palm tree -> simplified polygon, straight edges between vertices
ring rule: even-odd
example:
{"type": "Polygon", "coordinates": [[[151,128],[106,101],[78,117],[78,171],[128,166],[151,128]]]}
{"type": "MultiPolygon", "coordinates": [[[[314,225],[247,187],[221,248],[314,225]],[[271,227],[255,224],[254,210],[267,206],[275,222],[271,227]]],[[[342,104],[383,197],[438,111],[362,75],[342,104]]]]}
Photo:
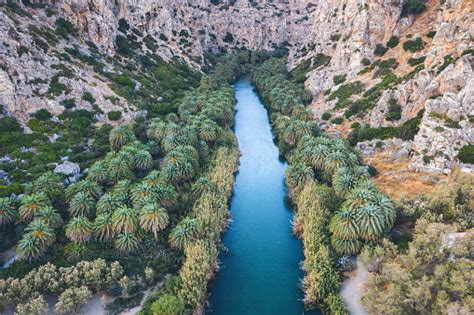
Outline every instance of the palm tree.
{"type": "Polygon", "coordinates": [[[371,204],[367,204],[357,208],[356,213],[356,218],[357,224],[360,230],[360,233],[363,238],[367,240],[374,240],[378,238],[383,234],[385,225],[384,216],[380,210],[377,206],[371,204]]]}
{"type": "Polygon", "coordinates": [[[148,138],[154,140],[158,142],[162,141],[166,133],[167,126],[166,122],[164,122],[160,120],[153,120],[149,126],[146,133],[148,138]]]}
{"type": "Polygon", "coordinates": [[[205,177],[200,177],[192,186],[192,191],[193,195],[197,198],[205,193],[214,192],[218,191],[217,190],[217,186],[214,182],[209,179],[205,177]]]}
{"type": "Polygon", "coordinates": [[[184,248],[185,244],[195,239],[199,232],[199,225],[197,220],[186,217],[172,230],[169,236],[169,241],[171,246],[175,248],[184,248]]]}
{"type": "Polygon", "coordinates": [[[101,241],[107,241],[113,238],[114,234],[114,231],[112,221],[112,216],[109,214],[101,214],[96,217],[96,218],[94,222],[94,232],[97,239],[101,241]]]}
{"type": "Polygon", "coordinates": [[[136,251],[140,246],[140,239],[133,233],[122,233],[118,234],[115,240],[115,248],[119,250],[120,252],[124,252],[128,253],[136,251]]]}
{"type": "Polygon", "coordinates": [[[131,233],[135,232],[138,226],[138,218],[137,214],[134,209],[129,208],[125,206],[120,206],[112,215],[112,222],[115,233],[119,234],[120,233],[131,233]]]}
{"type": "Polygon", "coordinates": [[[129,124],[125,124],[120,126],[119,126],[112,129],[109,135],[109,141],[112,147],[115,151],[119,151],[122,147],[128,143],[132,142],[136,140],[136,138],[131,125],[129,124]]]}
{"type": "Polygon", "coordinates": [[[377,189],[372,182],[368,179],[365,179],[358,181],[355,188],[351,190],[347,197],[347,203],[351,206],[355,207],[363,205],[369,202],[374,201],[376,197],[379,193],[377,189]]]}
{"type": "Polygon", "coordinates": [[[359,235],[359,227],[356,218],[356,212],[349,208],[342,208],[341,210],[335,213],[330,222],[329,226],[330,230],[337,238],[345,240],[356,239],[359,235]]]}
{"type": "Polygon", "coordinates": [[[64,188],[62,180],[60,176],[50,171],[43,174],[35,180],[30,184],[25,187],[25,193],[30,194],[38,192],[42,192],[46,194],[50,199],[55,198],[59,196],[64,188]]]}
{"type": "Polygon", "coordinates": [[[286,171],[286,182],[288,186],[292,191],[299,187],[303,187],[305,184],[314,179],[314,172],[311,167],[303,164],[291,164],[286,171]]]}
{"type": "Polygon", "coordinates": [[[55,239],[54,231],[50,224],[41,219],[37,218],[32,221],[25,229],[25,233],[31,235],[31,237],[37,241],[38,247],[45,248],[53,243],[55,239]]]}
{"type": "Polygon", "coordinates": [[[153,159],[151,155],[148,151],[144,150],[140,150],[134,155],[133,159],[134,167],[135,169],[143,171],[151,169],[153,165],[153,159]]]}
{"type": "Polygon", "coordinates": [[[14,222],[17,217],[18,213],[18,212],[15,205],[15,200],[12,198],[0,198],[0,226],[3,226],[14,222]]]}
{"type": "Polygon", "coordinates": [[[208,144],[204,141],[200,140],[199,142],[198,140],[197,146],[199,158],[203,160],[204,159],[209,155],[209,148],[208,144]]]}
{"type": "Polygon", "coordinates": [[[83,244],[76,243],[74,242],[70,242],[64,246],[64,251],[66,258],[69,262],[74,262],[82,260],[88,253],[89,251],[87,247],[83,244]]]}
{"type": "Polygon", "coordinates": [[[31,221],[35,215],[43,208],[52,204],[44,192],[37,192],[39,193],[34,193],[30,195],[24,196],[22,200],[21,199],[21,204],[19,208],[19,214],[21,219],[25,221],[31,221]]]}
{"type": "Polygon", "coordinates": [[[66,188],[66,200],[71,201],[76,194],[80,192],[84,193],[86,195],[95,199],[96,200],[98,200],[102,194],[102,190],[100,186],[95,182],[91,180],[87,179],[73,183],[66,188]]]}
{"type": "Polygon", "coordinates": [[[109,193],[105,193],[99,200],[96,205],[97,212],[98,216],[100,214],[112,214],[116,208],[120,206],[120,202],[118,200],[117,196],[114,194],[109,193]]]}
{"type": "Polygon", "coordinates": [[[39,244],[37,240],[30,234],[26,234],[18,243],[16,250],[20,260],[26,260],[30,262],[37,259],[41,257],[44,252],[44,250],[39,244]]]}
{"type": "Polygon", "coordinates": [[[292,112],[291,116],[294,117],[298,118],[299,120],[306,121],[313,121],[314,117],[313,113],[307,108],[303,106],[295,106],[292,111],[292,112]]]}
{"type": "Polygon", "coordinates": [[[87,177],[88,180],[95,182],[99,184],[105,184],[108,182],[109,178],[107,172],[107,164],[106,160],[102,160],[95,162],[90,168],[87,177]]]}
{"type": "Polygon", "coordinates": [[[83,192],[78,192],[72,199],[69,206],[68,210],[72,216],[78,217],[79,216],[84,216],[89,217],[93,216],[95,209],[96,202],[94,198],[87,194],[83,192]]]}
{"type": "Polygon", "coordinates": [[[331,244],[334,249],[341,255],[353,255],[358,253],[361,247],[361,243],[359,240],[355,239],[350,239],[346,240],[337,238],[339,237],[333,236],[331,239],[331,244]]]}
{"type": "Polygon", "coordinates": [[[177,196],[176,190],[174,186],[170,184],[164,182],[157,184],[154,188],[154,189],[157,195],[157,200],[162,206],[167,208],[171,208],[174,203],[176,202],[177,196]]]}
{"type": "Polygon", "coordinates": [[[93,229],[93,225],[89,219],[85,217],[75,217],[70,220],[66,227],[66,236],[71,240],[78,243],[85,243],[91,240],[93,229]]]}
{"type": "Polygon", "coordinates": [[[380,209],[380,213],[381,213],[384,226],[387,229],[391,228],[395,221],[396,217],[396,212],[392,202],[391,202],[390,198],[385,195],[381,193],[377,194],[376,194],[372,201],[373,205],[380,209]]]}
{"type": "Polygon", "coordinates": [[[109,176],[112,182],[115,183],[120,182],[118,181],[133,179],[134,175],[130,167],[130,162],[125,159],[121,157],[116,157],[107,161],[108,167],[109,176]]]}
{"type": "Polygon", "coordinates": [[[168,214],[166,210],[155,203],[149,203],[142,208],[140,214],[140,227],[149,232],[153,233],[156,238],[158,231],[163,230],[168,225],[169,221],[168,214]]]}
{"type": "Polygon", "coordinates": [[[153,170],[146,175],[144,179],[147,183],[153,187],[154,187],[160,182],[162,178],[161,176],[161,172],[157,170],[153,170]]]}
{"type": "Polygon", "coordinates": [[[44,221],[50,225],[53,229],[58,227],[62,225],[63,221],[58,211],[52,207],[47,206],[43,208],[37,213],[36,218],[38,218],[44,221]]]}
{"type": "Polygon", "coordinates": [[[338,169],[335,173],[333,177],[333,186],[334,190],[338,197],[343,198],[353,189],[354,189],[357,183],[360,178],[356,177],[353,173],[350,168],[343,167],[338,169]]]}
{"type": "Polygon", "coordinates": [[[137,209],[141,209],[142,206],[149,202],[151,202],[159,198],[156,192],[156,187],[151,186],[148,182],[144,181],[143,181],[133,186],[131,193],[131,197],[133,204],[136,208],[137,209]]]}

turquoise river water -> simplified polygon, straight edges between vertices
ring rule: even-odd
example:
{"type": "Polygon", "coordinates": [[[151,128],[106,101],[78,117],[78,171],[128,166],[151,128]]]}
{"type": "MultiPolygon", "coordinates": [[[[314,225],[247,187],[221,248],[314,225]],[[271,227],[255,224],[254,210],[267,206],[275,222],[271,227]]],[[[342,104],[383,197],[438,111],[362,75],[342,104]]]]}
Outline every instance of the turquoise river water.
{"type": "Polygon", "coordinates": [[[212,287],[210,300],[211,304],[209,313],[217,315],[245,314],[278,315],[303,314],[302,292],[299,286],[303,275],[299,265],[303,258],[302,243],[292,234],[291,225],[293,210],[285,201],[284,173],[287,165],[279,159],[278,147],[274,144],[267,113],[248,77],[243,77],[236,82],[235,87],[237,100],[235,122],[235,132],[238,139],[241,154],[239,171],[237,175],[231,205],[232,221],[224,237],[224,243],[230,252],[221,256],[221,268],[212,287]]]}

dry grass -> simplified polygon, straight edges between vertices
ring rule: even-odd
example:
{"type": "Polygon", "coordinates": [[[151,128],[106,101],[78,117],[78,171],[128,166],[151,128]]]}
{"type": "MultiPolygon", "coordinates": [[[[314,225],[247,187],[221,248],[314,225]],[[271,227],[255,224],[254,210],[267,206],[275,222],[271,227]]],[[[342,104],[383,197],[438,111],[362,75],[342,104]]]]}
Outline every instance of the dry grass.
{"type": "Polygon", "coordinates": [[[382,152],[374,155],[370,160],[371,165],[377,169],[378,173],[373,179],[374,182],[381,191],[393,198],[397,200],[404,195],[410,197],[421,193],[425,193],[429,194],[434,192],[442,179],[448,180],[446,175],[438,174],[416,173],[408,168],[409,161],[408,157],[402,160],[395,161],[388,157],[386,153],[382,152]]]}

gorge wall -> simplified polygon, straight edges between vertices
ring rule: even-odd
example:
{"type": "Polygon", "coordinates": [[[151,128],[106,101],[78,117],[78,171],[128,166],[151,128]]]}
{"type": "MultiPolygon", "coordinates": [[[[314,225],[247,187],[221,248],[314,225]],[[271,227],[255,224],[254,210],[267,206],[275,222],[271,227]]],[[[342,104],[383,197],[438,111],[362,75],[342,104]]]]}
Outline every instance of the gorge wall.
{"type": "MultiPolygon", "coordinates": [[[[116,1],[94,0],[61,0],[0,6],[0,103],[7,114],[16,116],[24,122],[41,107],[57,116],[64,110],[63,101],[74,99],[77,108],[96,109],[98,122],[110,122],[107,112],[122,111],[122,120],[129,120],[141,114],[139,106],[116,91],[107,74],[120,74],[122,70],[111,57],[127,45],[144,55],[156,55],[166,61],[179,60],[197,69],[204,63],[204,52],[241,46],[252,50],[273,49],[282,45],[289,49],[289,68],[301,75],[301,80],[315,97],[312,106],[316,119],[320,120],[324,113],[332,117],[320,126],[335,135],[347,135],[355,122],[372,127],[399,127],[420,115],[419,130],[411,141],[387,140],[377,148],[374,141],[362,141],[358,144],[369,159],[379,149],[389,148],[396,158],[409,158],[412,170],[449,173],[459,165],[458,151],[474,141],[472,124],[474,95],[472,40],[474,29],[474,4],[472,0],[428,0],[423,12],[411,12],[407,7],[408,1],[397,0],[287,1],[209,1],[161,0],[157,1],[133,0],[116,1]],[[58,31],[60,17],[72,23],[75,35],[63,36],[58,31]],[[386,118],[396,108],[395,118],[386,118]],[[84,97],[84,91],[94,98],[84,97]]],[[[135,91],[143,89],[143,82],[135,79],[135,91]]],[[[469,171],[473,165],[461,163],[461,167],[469,171]]],[[[162,97],[157,93],[153,96],[158,100],[162,97]]]]}

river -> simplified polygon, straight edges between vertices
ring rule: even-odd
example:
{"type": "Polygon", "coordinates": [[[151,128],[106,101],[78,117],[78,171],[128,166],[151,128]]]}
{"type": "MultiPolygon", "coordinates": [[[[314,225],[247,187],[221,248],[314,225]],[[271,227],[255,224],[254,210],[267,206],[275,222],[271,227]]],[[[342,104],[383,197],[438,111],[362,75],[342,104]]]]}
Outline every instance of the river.
{"type": "Polygon", "coordinates": [[[252,85],[248,76],[239,79],[235,84],[237,103],[235,121],[235,133],[238,139],[241,155],[239,171],[237,175],[231,206],[232,222],[224,237],[223,241],[229,252],[221,256],[221,267],[211,290],[211,308],[209,313],[217,315],[250,314],[264,315],[269,314],[303,314],[302,292],[299,286],[303,275],[299,265],[303,258],[302,243],[292,234],[291,225],[293,210],[285,201],[284,173],[287,165],[280,160],[277,146],[274,144],[267,113],[252,85]]]}

